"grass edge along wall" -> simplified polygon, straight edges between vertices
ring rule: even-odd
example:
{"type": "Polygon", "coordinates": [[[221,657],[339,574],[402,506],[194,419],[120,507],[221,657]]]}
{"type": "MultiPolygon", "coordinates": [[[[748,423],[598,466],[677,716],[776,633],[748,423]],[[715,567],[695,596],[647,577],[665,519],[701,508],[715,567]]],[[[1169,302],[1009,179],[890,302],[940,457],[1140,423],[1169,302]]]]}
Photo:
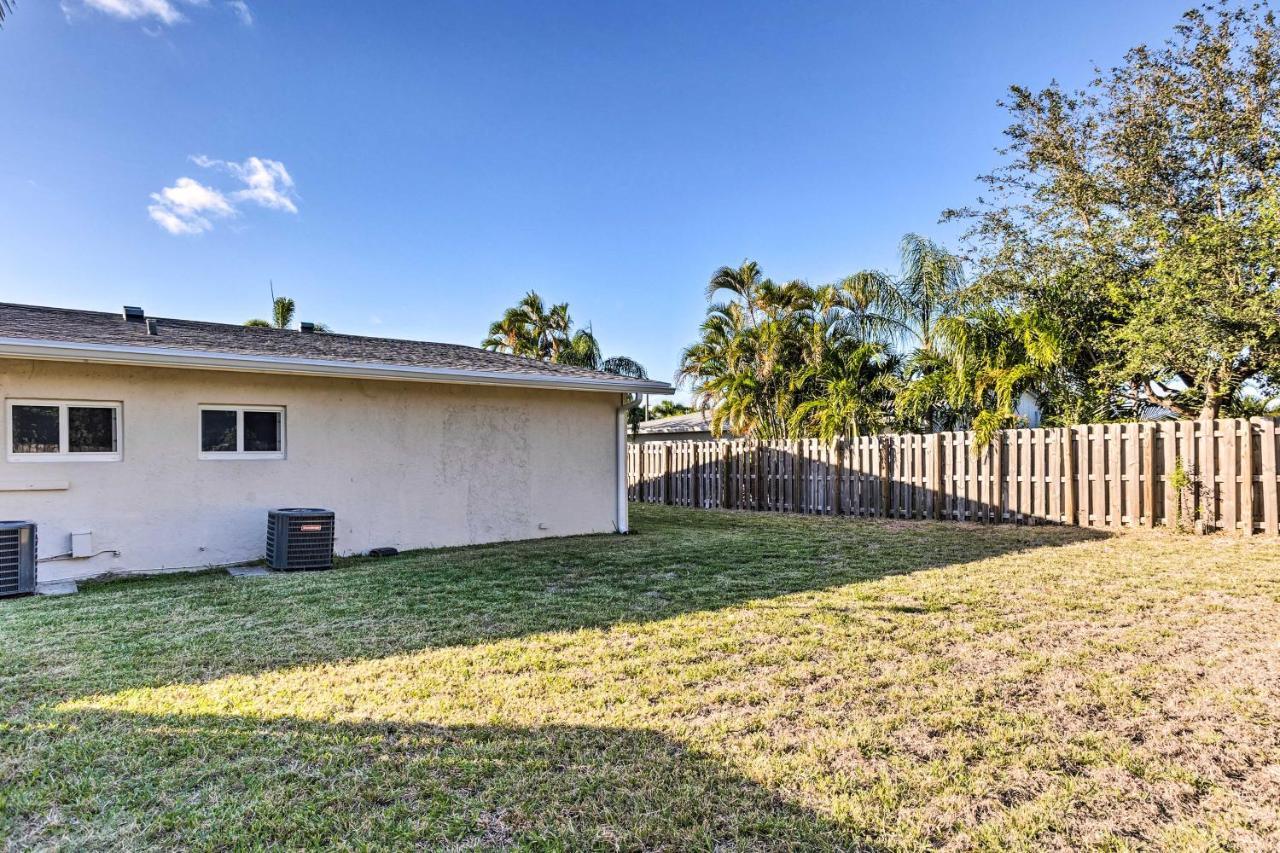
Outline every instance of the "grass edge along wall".
{"type": "Polygon", "coordinates": [[[975,449],[973,432],[865,436],[832,444],[810,439],[758,442],[743,440],[658,442],[628,447],[628,491],[630,500],[695,507],[899,518],[965,520],[988,523],[1065,523],[1101,528],[1164,526],[1270,535],[1280,534],[1279,425],[1275,418],[1101,424],[1003,431],[989,446],[975,449]]]}

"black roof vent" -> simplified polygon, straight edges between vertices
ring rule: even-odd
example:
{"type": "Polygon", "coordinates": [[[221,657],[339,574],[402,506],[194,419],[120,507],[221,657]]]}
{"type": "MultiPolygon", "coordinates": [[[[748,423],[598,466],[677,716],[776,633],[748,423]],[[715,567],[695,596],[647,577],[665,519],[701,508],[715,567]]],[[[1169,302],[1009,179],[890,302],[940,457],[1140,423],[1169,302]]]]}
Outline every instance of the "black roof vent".
{"type": "Polygon", "coordinates": [[[148,318],[146,321],[146,331],[149,336],[154,336],[158,335],[157,321],[153,318],[148,318]]]}
{"type": "Polygon", "coordinates": [[[131,306],[123,306],[123,316],[126,321],[140,323],[145,321],[145,313],[141,307],[131,306]]]}
{"type": "Polygon", "coordinates": [[[312,334],[315,330],[315,324],[312,322],[304,322],[306,321],[300,323],[300,332],[304,334],[312,334]]]}

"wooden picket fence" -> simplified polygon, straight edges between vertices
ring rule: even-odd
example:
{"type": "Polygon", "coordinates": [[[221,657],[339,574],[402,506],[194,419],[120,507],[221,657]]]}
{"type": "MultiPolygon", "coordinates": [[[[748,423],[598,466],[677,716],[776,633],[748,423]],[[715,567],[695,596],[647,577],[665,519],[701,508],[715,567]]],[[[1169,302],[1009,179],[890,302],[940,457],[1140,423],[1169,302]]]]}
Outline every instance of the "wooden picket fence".
{"type": "Polygon", "coordinates": [[[1175,526],[1206,531],[1223,530],[1247,535],[1280,533],[1277,464],[1278,419],[1255,418],[1086,425],[1063,428],[1007,430],[975,452],[973,432],[866,436],[832,445],[812,439],[759,442],[747,440],[653,442],[628,446],[628,487],[631,500],[691,507],[911,519],[966,520],[987,523],[1063,523],[1102,528],[1175,526]],[[1180,489],[1170,482],[1180,461],[1188,482],[1180,489]]]}

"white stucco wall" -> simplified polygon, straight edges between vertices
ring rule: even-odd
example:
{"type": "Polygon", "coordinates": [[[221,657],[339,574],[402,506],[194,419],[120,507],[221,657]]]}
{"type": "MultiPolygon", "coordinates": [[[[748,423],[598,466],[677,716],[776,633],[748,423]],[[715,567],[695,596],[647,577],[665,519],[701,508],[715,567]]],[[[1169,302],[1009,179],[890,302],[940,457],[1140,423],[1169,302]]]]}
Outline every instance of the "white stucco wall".
{"type": "Polygon", "coordinates": [[[69,551],[72,530],[92,530],[94,548],[120,551],[82,560],[48,560],[39,564],[39,581],[88,577],[111,571],[154,570],[228,564],[262,557],[267,509],[284,506],[318,506],[336,511],[338,553],[358,553],[380,545],[404,549],[614,531],[616,506],[617,394],[91,365],[0,358],[0,395],[5,397],[122,402],[122,461],[10,462],[7,416],[0,427],[0,518],[37,521],[41,559],[69,551]],[[197,451],[198,406],[204,404],[285,406],[286,460],[198,460],[197,451]]]}

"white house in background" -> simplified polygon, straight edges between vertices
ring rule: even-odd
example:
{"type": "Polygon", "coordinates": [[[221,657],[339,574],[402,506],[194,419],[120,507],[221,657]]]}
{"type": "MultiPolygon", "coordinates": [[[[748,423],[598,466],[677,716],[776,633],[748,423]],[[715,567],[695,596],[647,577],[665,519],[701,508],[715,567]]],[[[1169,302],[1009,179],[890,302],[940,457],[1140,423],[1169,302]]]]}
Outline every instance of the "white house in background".
{"type": "Polygon", "coordinates": [[[1035,428],[1041,426],[1042,412],[1038,398],[1029,391],[1023,391],[1016,404],[1015,412],[1018,417],[1024,420],[1028,427],[1035,428]]]}
{"type": "Polygon", "coordinates": [[[267,510],[287,506],[317,506],[336,511],[336,549],[353,554],[377,547],[417,548],[627,530],[625,455],[627,412],[635,394],[671,394],[671,386],[455,345],[316,332],[308,323],[296,331],[145,317],[139,309],[108,313],[0,304],[0,390],[3,396],[3,455],[0,459],[0,517],[38,523],[38,581],[46,582],[115,572],[205,567],[254,560],[264,555],[267,510]],[[77,558],[71,558],[71,533],[77,536],[77,558]]]}
{"type": "MultiPolygon", "coordinates": [[[[713,439],[710,424],[711,412],[703,410],[690,413],[643,421],[639,423],[632,440],[639,443],[647,443],[657,441],[693,440],[703,441],[713,439]]],[[[731,437],[726,429],[723,438],[731,437]]]]}
{"type": "MultiPolygon", "coordinates": [[[[638,425],[631,441],[638,443],[647,443],[661,441],[694,440],[698,441],[711,440],[710,411],[703,410],[685,414],[644,421],[638,425]]],[[[1016,414],[1031,427],[1041,426],[1042,414],[1037,398],[1029,392],[1023,392],[1017,403],[1016,414]]],[[[725,438],[731,437],[726,429],[725,438]]]]}

